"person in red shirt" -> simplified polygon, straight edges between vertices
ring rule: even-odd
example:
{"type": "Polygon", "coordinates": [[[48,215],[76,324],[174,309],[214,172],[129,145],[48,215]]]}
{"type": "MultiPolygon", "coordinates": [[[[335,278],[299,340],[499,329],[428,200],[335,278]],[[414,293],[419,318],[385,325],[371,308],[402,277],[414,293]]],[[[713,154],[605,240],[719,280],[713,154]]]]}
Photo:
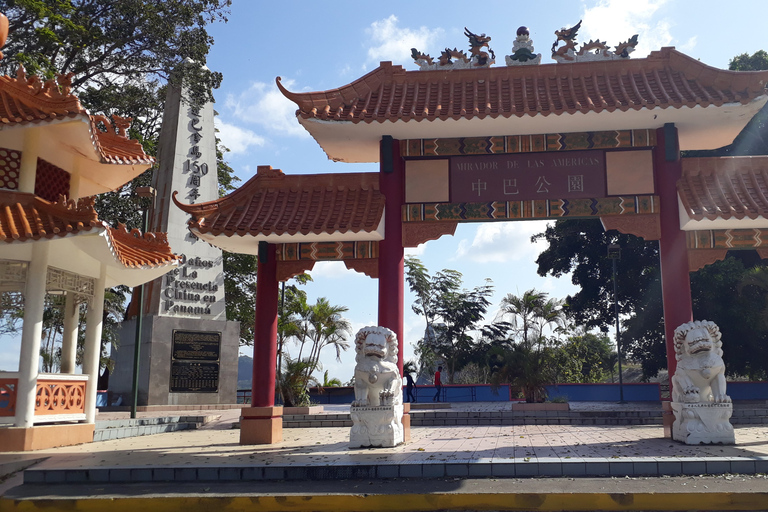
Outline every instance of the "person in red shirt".
{"type": "Polygon", "coordinates": [[[437,371],[435,372],[434,381],[436,392],[435,396],[433,397],[433,401],[440,402],[440,393],[442,388],[441,377],[441,372],[443,367],[439,365],[437,371]]]}

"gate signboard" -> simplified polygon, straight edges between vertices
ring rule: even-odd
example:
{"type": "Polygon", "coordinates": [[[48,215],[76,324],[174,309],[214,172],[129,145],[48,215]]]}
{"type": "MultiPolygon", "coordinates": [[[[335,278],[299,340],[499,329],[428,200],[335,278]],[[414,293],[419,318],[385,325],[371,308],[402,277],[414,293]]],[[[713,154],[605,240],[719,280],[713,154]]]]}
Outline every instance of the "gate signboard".
{"type": "Polygon", "coordinates": [[[604,197],[606,192],[605,154],[602,150],[587,151],[470,156],[450,157],[450,197],[452,203],[522,200],[604,197]]]}

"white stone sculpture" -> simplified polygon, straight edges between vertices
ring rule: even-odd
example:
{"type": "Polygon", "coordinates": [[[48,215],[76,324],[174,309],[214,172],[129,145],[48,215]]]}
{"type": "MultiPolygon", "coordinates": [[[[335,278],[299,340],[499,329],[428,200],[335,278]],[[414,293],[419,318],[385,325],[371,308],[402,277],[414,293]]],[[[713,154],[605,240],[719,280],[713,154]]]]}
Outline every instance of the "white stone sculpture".
{"type": "Polygon", "coordinates": [[[674,339],[677,363],[676,371],[671,380],[672,386],[672,406],[675,416],[672,433],[673,439],[689,444],[735,443],[734,430],[729,420],[732,414],[732,405],[730,397],[726,393],[725,366],[722,357],[721,333],[717,325],[710,321],[694,321],[683,324],[676,329],[674,339]]]}
{"type": "Polygon", "coordinates": [[[404,433],[401,420],[403,415],[402,394],[402,381],[397,364],[398,345],[395,333],[387,328],[370,326],[362,328],[357,334],[355,340],[356,359],[354,391],[355,397],[350,410],[353,425],[350,432],[350,447],[391,447],[404,442],[404,433]]]}

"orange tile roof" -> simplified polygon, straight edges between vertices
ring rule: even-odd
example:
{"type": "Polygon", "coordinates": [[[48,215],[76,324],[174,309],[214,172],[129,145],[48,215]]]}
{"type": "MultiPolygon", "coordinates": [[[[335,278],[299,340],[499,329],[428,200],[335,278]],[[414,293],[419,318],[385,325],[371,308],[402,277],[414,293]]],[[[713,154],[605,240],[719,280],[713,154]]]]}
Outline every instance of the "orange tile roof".
{"type": "Polygon", "coordinates": [[[0,238],[8,243],[61,237],[102,226],[93,207],[93,198],[84,198],[78,201],[65,201],[51,202],[29,193],[11,192],[2,191],[0,195],[0,238]]]}
{"type": "Polygon", "coordinates": [[[725,71],[708,66],[671,48],[663,48],[644,59],[628,59],[507,67],[503,66],[475,69],[408,71],[383,61],[377,69],[344,87],[320,92],[294,93],[284,88],[278,76],[277,84],[283,94],[298,105],[297,117],[333,121],[346,121],[357,123],[434,120],[532,116],[595,111],[626,111],[632,109],[706,106],[737,102],[745,104],[766,92],[768,71],[750,72],[725,71]]]}
{"type": "Polygon", "coordinates": [[[183,210],[193,216],[189,226],[202,233],[246,236],[296,234],[347,233],[372,232],[376,230],[382,218],[384,207],[384,197],[379,189],[379,173],[322,174],[318,175],[295,175],[287,176],[278,169],[273,169],[269,166],[259,166],[256,175],[236,191],[225,197],[210,202],[188,205],[178,202],[174,191],[173,201],[183,210]]]}
{"type": "Polygon", "coordinates": [[[678,192],[684,208],[690,218],[695,220],[738,219],[763,217],[768,218],[768,155],[754,157],[714,157],[686,158],[682,160],[682,176],[677,185],[678,192]]]}
{"type": "Polygon", "coordinates": [[[28,193],[0,191],[0,239],[8,243],[58,238],[102,229],[107,230],[111,252],[116,260],[128,268],[139,268],[165,265],[179,259],[172,252],[165,233],[147,233],[143,235],[137,230],[128,231],[123,225],[113,229],[99,219],[95,210],[93,197],[84,198],[77,201],[65,200],[62,196],[58,202],[51,202],[28,193]]]}
{"type": "Polygon", "coordinates": [[[167,239],[167,234],[160,232],[154,233],[150,232],[142,234],[138,228],[128,231],[125,225],[121,224],[116,228],[107,228],[113,256],[127,268],[141,268],[161,266],[169,264],[179,259],[172,251],[167,239]]]}
{"type": "Polygon", "coordinates": [[[146,155],[139,141],[128,139],[125,131],[130,124],[130,118],[113,117],[114,125],[104,116],[91,116],[70,89],[72,74],[59,75],[57,81],[49,80],[44,82],[37,76],[28,76],[21,65],[15,78],[5,75],[0,75],[0,127],[31,123],[39,123],[67,118],[86,117],[90,120],[92,142],[104,163],[123,164],[153,164],[154,158],[146,155]]]}
{"type": "Polygon", "coordinates": [[[143,164],[150,165],[156,161],[153,157],[146,155],[138,140],[128,138],[126,132],[131,122],[132,118],[124,118],[114,115],[112,117],[116,130],[112,127],[112,123],[104,116],[95,116],[90,116],[92,128],[92,132],[96,135],[94,144],[105,162],[116,164],[143,164]],[[101,125],[105,126],[105,132],[100,129],[101,125]]]}

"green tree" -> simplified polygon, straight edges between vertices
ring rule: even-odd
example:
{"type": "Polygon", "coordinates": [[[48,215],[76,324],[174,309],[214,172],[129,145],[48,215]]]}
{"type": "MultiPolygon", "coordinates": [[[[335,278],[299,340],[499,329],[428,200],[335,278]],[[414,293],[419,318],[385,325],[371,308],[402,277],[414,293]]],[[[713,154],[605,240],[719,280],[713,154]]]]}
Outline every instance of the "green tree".
{"type": "Polygon", "coordinates": [[[311,363],[305,360],[292,359],[287,353],[283,359],[283,366],[279,375],[280,377],[276,384],[282,395],[285,407],[304,407],[310,405],[310,400],[308,388],[309,385],[319,385],[318,381],[311,375],[315,368],[311,363]]]}
{"type": "Polygon", "coordinates": [[[457,270],[444,269],[431,277],[425,266],[416,258],[407,258],[405,263],[406,269],[406,279],[412,292],[417,296],[412,308],[414,312],[425,317],[426,327],[424,338],[417,343],[417,352],[422,372],[429,373],[440,360],[446,365],[449,383],[454,383],[455,374],[469,358],[476,346],[474,339],[470,333],[478,330],[490,303],[489,299],[493,292],[493,288],[488,279],[484,285],[478,286],[470,290],[462,289],[462,275],[457,270]]]}
{"type": "Polygon", "coordinates": [[[559,344],[559,338],[555,335],[566,327],[566,315],[560,300],[548,298],[546,293],[531,289],[518,296],[510,293],[502,299],[501,308],[497,320],[502,320],[504,326],[510,326],[511,334],[501,346],[495,361],[492,383],[497,386],[504,381],[521,388],[527,402],[535,402],[543,400],[546,395],[544,385],[556,381],[556,350],[559,344]],[[553,332],[549,335],[544,334],[547,329],[553,332]]]}
{"type": "MultiPolygon", "coordinates": [[[[612,266],[606,255],[607,244],[618,243],[623,249],[618,263],[617,282],[620,313],[622,317],[622,346],[626,351],[626,357],[640,362],[644,377],[652,377],[666,367],[666,352],[658,250],[658,244],[612,231],[605,232],[599,222],[583,220],[556,221],[534,239],[544,238],[550,245],[537,259],[539,275],[563,276],[572,271],[572,282],[581,289],[566,298],[566,309],[577,325],[609,331],[614,324],[612,286],[612,266]]],[[[731,251],[725,260],[716,262],[690,274],[693,312],[695,318],[711,320],[720,325],[725,345],[725,360],[730,373],[758,376],[768,368],[768,358],[753,358],[754,353],[763,353],[764,328],[758,322],[764,302],[754,298],[762,293],[757,289],[737,288],[748,269],[761,261],[754,251],[731,251]]]]}
{"type": "Polygon", "coordinates": [[[309,323],[309,329],[307,333],[307,338],[311,342],[308,360],[316,368],[320,368],[320,355],[323,349],[330,347],[334,349],[337,361],[340,361],[341,353],[349,348],[349,344],[346,340],[351,333],[351,324],[341,316],[349,309],[344,306],[334,306],[325,298],[320,297],[311,307],[308,319],[309,323]]]}
{"type": "Polygon", "coordinates": [[[336,378],[330,378],[328,370],[324,371],[322,387],[341,387],[342,383],[340,379],[336,378]]]}
{"type": "Polygon", "coordinates": [[[0,73],[13,74],[18,64],[23,64],[28,72],[49,79],[58,74],[72,73],[72,88],[76,91],[87,90],[90,104],[98,103],[115,108],[130,107],[129,114],[140,110],[137,101],[150,99],[164,81],[186,79],[198,103],[211,98],[210,90],[219,86],[222,77],[220,73],[212,72],[203,67],[213,40],[206,30],[207,24],[219,20],[225,21],[231,0],[9,0],[4,10],[9,20],[9,39],[4,50],[5,58],[0,63],[0,73]],[[180,75],[171,75],[186,58],[199,65],[185,66],[180,75]]]}
{"type": "Polygon", "coordinates": [[[335,351],[337,360],[340,360],[341,352],[350,348],[346,338],[351,334],[351,324],[341,315],[349,309],[343,306],[334,306],[325,298],[319,298],[315,304],[308,304],[305,292],[301,290],[288,288],[287,299],[283,307],[283,320],[278,322],[278,337],[282,348],[280,356],[284,362],[281,370],[301,371],[300,378],[295,376],[278,375],[278,387],[285,401],[287,396],[290,401],[291,388],[283,388],[283,385],[302,385],[306,388],[312,383],[317,381],[311,375],[315,370],[322,369],[320,358],[322,350],[332,346],[335,351]],[[297,357],[292,359],[285,349],[284,343],[289,339],[295,341],[299,348],[297,357]],[[288,365],[287,361],[291,362],[292,366],[288,365]]]}
{"type": "Polygon", "coordinates": [[[405,277],[410,289],[417,297],[412,306],[414,313],[425,316],[426,325],[425,334],[428,344],[436,343],[435,337],[434,324],[438,314],[440,299],[444,294],[458,291],[461,286],[461,275],[458,271],[446,269],[432,277],[419,259],[414,257],[407,257],[405,261],[405,277]]]}
{"type": "Polygon", "coordinates": [[[255,309],[257,258],[252,255],[232,253],[223,250],[223,263],[225,270],[225,276],[224,285],[227,320],[240,320],[240,346],[252,346],[254,339],[255,309]]]}
{"type": "Polygon", "coordinates": [[[594,383],[603,382],[612,371],[613,362],[616,360],[611,341],[606,335],[598,335],[591,333],[583,333],[570,336],[558,349],[556,356],[558,363],[556,367],[557,378],[556,383],[594,383]]]}

